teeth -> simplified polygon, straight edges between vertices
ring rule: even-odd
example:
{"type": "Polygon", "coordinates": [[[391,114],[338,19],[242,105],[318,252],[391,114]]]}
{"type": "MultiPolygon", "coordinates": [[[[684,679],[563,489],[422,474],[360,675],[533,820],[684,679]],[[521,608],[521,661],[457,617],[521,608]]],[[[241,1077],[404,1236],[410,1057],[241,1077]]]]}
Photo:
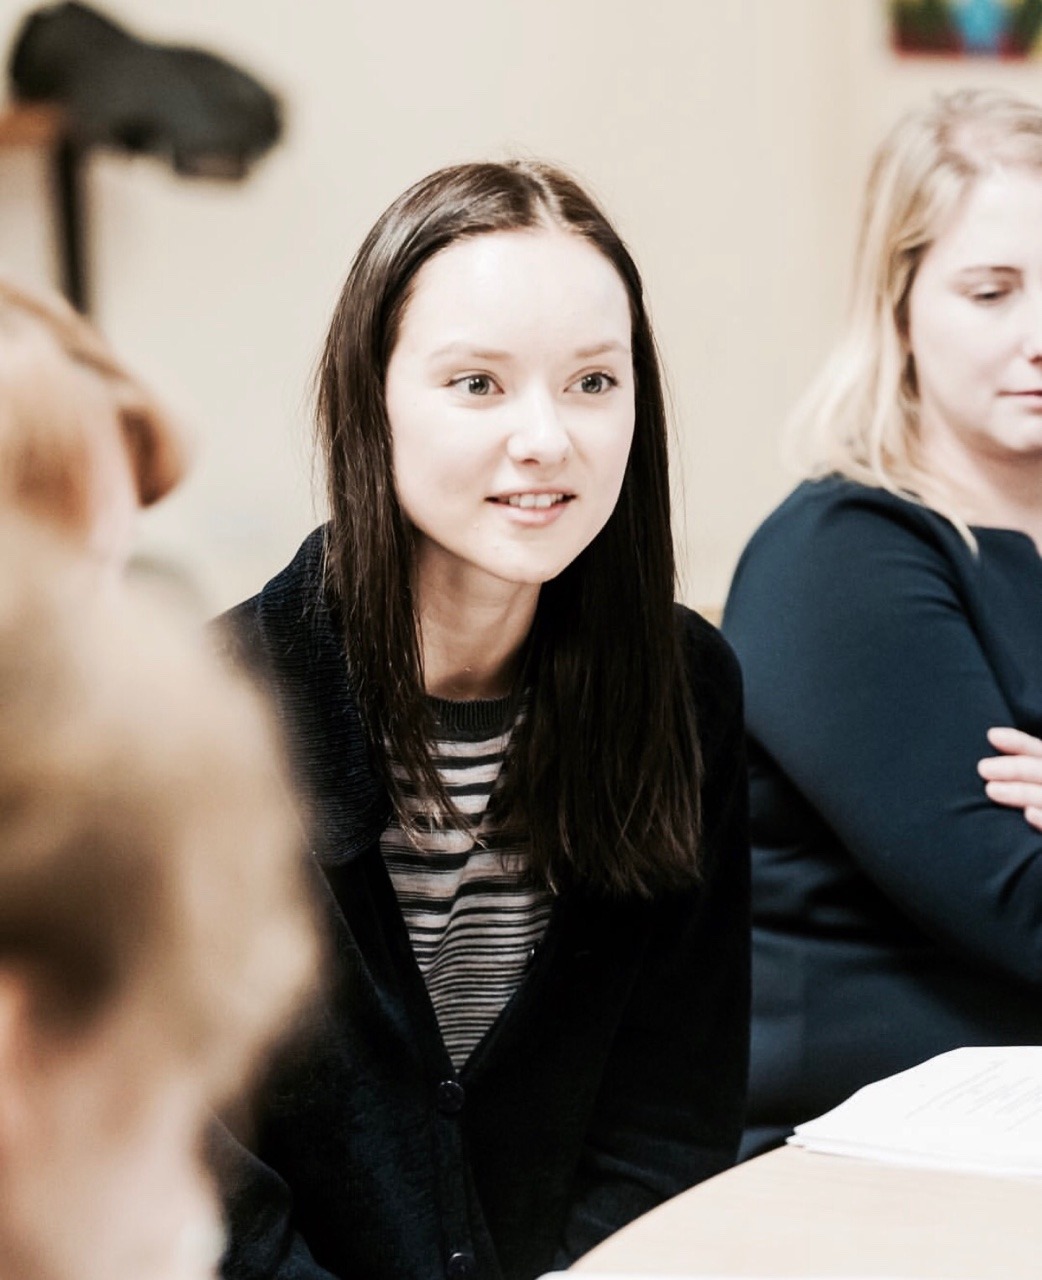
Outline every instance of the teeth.
{"type": "Polygon", "coordinates": [[[505,499],[508,505],[525,509],[545,509],[564,501],[566,496],[562,494],[536,494],[528,493],[511,495],[505,499]]]}

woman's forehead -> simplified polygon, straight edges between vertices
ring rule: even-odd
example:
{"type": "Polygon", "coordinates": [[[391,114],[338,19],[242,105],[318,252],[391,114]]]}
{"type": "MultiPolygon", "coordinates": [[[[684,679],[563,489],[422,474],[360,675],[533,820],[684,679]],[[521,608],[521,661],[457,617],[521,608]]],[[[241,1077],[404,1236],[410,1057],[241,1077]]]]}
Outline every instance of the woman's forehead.
{"type": "Polygon", "coordinates": [[[1022,256],[1042,250],[1042,171],[996,166],[972,183],[947,217],[943,220],[931,245],[931,254],[935,260],[956,265],[985,266],[1016,266],[1022,256]]]}
{"type": "Polygon", "coordinates": [[[427,262],[418,274],[402,322],[400,342],[439,347],[457,343],[510,345],[546,329],[585,345],[629,342],[630,308],[627,288],[612,262],[585,237],[555,228],[541,227],[529,230],[484,233],[455,242],[427,262]]]}

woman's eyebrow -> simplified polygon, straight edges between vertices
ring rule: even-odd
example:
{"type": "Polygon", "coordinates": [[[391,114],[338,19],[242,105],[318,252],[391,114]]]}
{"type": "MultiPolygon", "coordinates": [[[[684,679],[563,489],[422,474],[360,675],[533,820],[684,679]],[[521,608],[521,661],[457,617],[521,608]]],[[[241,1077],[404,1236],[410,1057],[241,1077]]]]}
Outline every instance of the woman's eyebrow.
{"type": "Polygon", "coordinates": [[[512,358],[509,352],[474,345],[463,340],[455,340],[437,349],[430,354],[430,359],[434,360],[449,356],[465,356],[481,360],[492,361],[505,361],[512,358]]]}
{"type": "Polygon", "coordinates": [[[609,339],[594,345],[579,349],[575,352],[575,356],[580,359],[587,359],[606,354],[615,353],[631,356],[631,345],[614,339],[609,339]]]}
{"type": "MultiPolygon", "coordinates": [[[[457,357],[461,356],[489,362],[505,362],[514,358],[510,352],[504,350],[488,348],[472,344],[464,340],[454,340],[434,350],[428,357],[431,361],[453,356],[457,357]]],[[[573,358],[583,360],[614,353],[629,357],[631,353],[630,344],[616,339],[607,339],[578,349],[573,352],[573,358]]]]}
{"type": "Polygon", "coordinates": [[[982,263],[962,267],[956,274],[961,278],[989,275],[996,275],[1019,276],[1021,272],[1020,268],[1007,265],[982,263]]]}

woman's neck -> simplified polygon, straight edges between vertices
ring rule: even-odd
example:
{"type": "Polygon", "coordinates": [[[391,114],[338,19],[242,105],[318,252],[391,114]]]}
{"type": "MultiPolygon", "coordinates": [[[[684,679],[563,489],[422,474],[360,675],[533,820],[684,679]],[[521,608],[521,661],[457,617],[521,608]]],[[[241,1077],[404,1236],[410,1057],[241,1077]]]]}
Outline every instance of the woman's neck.
{"type": "Polygon", "coordinates": [[[456,700],[505,697],[513,686],[522,647],[531,628],[538,599],[539,586],[506,583],[488,579],[475,583],[470,575],[444,575],[420,571],[417,589],[425,689],[429,695],[456,700]]]}
{"type": "Polygon", "coordinates": [[[962,450],[938,440],[923,448],[924,466],[958,495],[960,509],[970,525],[1017,530],[1032,538],[1042,555],[1042,456],[1019,456],[967,457],[962,450]]]}

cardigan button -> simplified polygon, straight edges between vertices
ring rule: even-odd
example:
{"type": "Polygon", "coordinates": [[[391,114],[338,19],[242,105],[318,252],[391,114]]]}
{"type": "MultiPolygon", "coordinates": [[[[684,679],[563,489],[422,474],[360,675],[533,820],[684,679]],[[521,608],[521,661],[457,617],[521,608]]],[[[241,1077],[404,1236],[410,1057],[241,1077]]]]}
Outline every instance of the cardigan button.
{"type": "Polygon", "coordinates": [[[447,1264],[447,1272],[448,1280],[473,1280],[477,1272],[475,1260],[472,1255],[466,1252],[456,1251],[449,1256],[447,1264]]]}
{"type": "MultiPolygon", "coordinates": [[[[464,1106],[465,1094],[463,1087],[456,1080],[444,1080],[438,1084],[436,1091],[436,1107],[442,1114],[453,1115],[459,1113],[464,1106]]],[[[452,1256],[465,1257],[470,1255],[458,1254],[452,1256]]]]}

